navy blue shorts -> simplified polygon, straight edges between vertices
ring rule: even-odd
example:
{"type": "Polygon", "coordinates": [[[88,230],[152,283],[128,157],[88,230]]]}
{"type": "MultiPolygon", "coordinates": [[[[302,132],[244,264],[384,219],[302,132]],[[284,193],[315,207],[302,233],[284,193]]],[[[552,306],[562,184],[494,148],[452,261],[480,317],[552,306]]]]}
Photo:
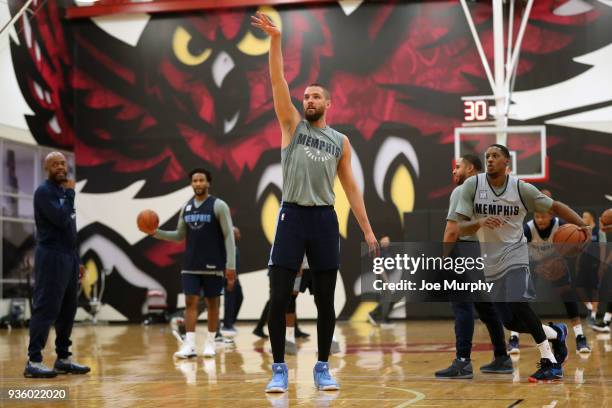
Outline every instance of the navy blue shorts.
{"type": "Polygon", "coordinates": [[[303,273],[302,278],[300,282],[300,285],[299,292],[304,293],[305,293],[307,289],[313,296],[312,281],[312,274],[310,270],[311,269],[303,269],[303,273]]]}
{"type": "Polygon", "coordinates": [[[310,269],[316,271],[337,270],[339,266],[339,250],[340,240],[337,216],[333,206],[302,206],[292,203],[283,203],[278,215],[275,237],[270,256],[268,266],[278,266],[297,271],[300,267],[306,252],[310,269]]]}
{"type": "Polygon", "coordinates": [[[509,271],[499,279],[492,281],[494,284],[491,295],[493,302],[523,302],[534,301],[536,297],[536,294],[533,280],[528,267],[519,267],[509,271]]]}
{"type": "Polygon", "coordinates": [[[223,287],[223,277],[219,276],[199,274],[183,273],[181,278],[182,282],[183,292],[186,295],[190,295],[203,296],[207,298],[219,297],[221,295],[223,287]]]}

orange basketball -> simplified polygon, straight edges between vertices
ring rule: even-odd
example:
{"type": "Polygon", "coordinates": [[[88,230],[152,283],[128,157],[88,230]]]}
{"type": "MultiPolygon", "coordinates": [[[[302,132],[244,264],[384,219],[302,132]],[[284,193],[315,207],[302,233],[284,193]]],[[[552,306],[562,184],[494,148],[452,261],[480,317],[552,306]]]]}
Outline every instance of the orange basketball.
{"type": "Polygon", "coordinates": [[[147,209],[140,212],[137,217],[137,224],[139,229],[144,232],[148,234],[153,234],[159,225],[159,218],[157,214],[152,210],[147,209]]]}
{"type": "Polygon", "coordinates": [[[605,210],[601,216],[601,221],[604,226],[608,225],[612,225],[612,208],[608,208],[610,209],[605,210]]]}
{"type": "Polygon", "coordinates": [[[549,282],[553,282],[558,280],[562,278],[567,273],[567,269],[566,262],[562,257],[556,257],[539,263],[537,265],[535,268],[535,272],[549,282]]]}
{"type": "Polygon", "coordinates": [[[557,250],[564,256],[574,256],[580,253],[583,248],[583,244],[591,237],[584,231],[579,229],[579,227],[573,224],[564,224],[554,233],[553,241],[556,245],[557,250]]]}

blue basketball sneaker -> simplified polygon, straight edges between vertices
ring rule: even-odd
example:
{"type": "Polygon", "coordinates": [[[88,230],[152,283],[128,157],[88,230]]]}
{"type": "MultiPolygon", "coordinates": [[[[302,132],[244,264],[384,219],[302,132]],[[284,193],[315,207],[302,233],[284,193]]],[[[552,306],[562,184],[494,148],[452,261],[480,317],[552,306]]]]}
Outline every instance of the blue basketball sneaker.
{"type": "Polygon", "coordinates": [[[46,366],[41,362],[37,362],[27,361],[24,372],[24,377],[29,378],[52,378],[57,376],[59,374],[55,370],[51,369],[46,366]]]}
{"type": "Polygon", "coordinates": [[[551,341],[554,354],[555,358],[559,364],[563,364],[566,360],[569,354],[566,342],[568,331],[567,325],[563,323],[549,323],[550,327],[552,327],[557,333],[557,339],[551,341]]]}
{"type": "Polygon", "coordinates": [[[62,374],[85,374],[90,372],[90,367],[76,363],[69,358],[64,359],[57,359],[54,365],[54,369],[57,373],[62,374]]]}
{"type": "Polygon", "coordinates": [[[517,336],[510,336],[509,340],[508,341],[507,350],[508,354],[520,354],[519,339],[517,336]]]}
{"type": "Polygon", "coordinates": [[[560,363],[554,363],[548,359],[542,358],[538,366],[538,370],[528,378],[528,381],[533,383],[542,382],[551,382],[561,380],[563,379],[563,369],[560,363]]]}
{"type": "Polygon", "coordinates": [[[334,391],[339,389],[339,386],[335,380],[331,376],[329,372],[329,367],[327,362],[318,361],[315,366],[313,370],[313,374],[315,387],[319,390],[330,391],[334,391]]]}
{"type": "Polygon", "coordinates": [[[288,368],[286,363],[272,363],[272,372],[273,372],[271,381],[268,384],[265,390],[268,393],[282,393],[287,392],[288,388],[288,368]]]}

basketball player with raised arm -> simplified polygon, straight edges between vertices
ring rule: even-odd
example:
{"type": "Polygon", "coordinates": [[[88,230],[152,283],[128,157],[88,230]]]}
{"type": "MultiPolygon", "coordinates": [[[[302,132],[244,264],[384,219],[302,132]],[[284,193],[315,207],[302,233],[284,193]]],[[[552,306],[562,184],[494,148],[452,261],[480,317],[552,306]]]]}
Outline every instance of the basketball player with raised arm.
{"type": "Polygon", "coordinates": [[[549,211],[563,219],[586,229],[587,228],[580,216],[565,204],[555,201],[543,194],[533,185],[526,183],[511,175],[507,175],[507,170],[510,160],[510,153],[504,145],[494,144],[486,149],[486,172],[467,179],[462,187],[461,198],[456,211],[461,221],[459,225],[461,235],[471,235],[481,230],[480,238],[485,264],[485,278],[495,284],[493,292],[496,307],[505,327],[509,330],[532,335],[541,354],[541,360],[537,371],[529,377],[529,382],[550,381],[563,379],[563,365],[568,355],[566,342],[567,326],[563,323],[543,325],[528,302],[534,299],[532,283],[529,278],[529,255],[523,228],[524,216],[529,212],[544,212],[549,211]]]}
{"type": "Polygon", "coordinates": [[[275,237],[269,260],[270,294],[270,306],[268,326],[273,354],[272,377],[266,388],[266,392],[286,392],[288,387],[288,370],[284,360],[286,323],[285,315],[294,285],[294,280],[306,253],[312,273],[312,284],[317,308],[318,360],[313,370],[315,388],[322,390],[338,390],[339,386],[329,373],[328,361],[335,323],[334,294],[339,264],[339,228],[334,206],[335,198],[333,187],[336,174],[339,179],[371,253],[378,253],[378,243],[370,225],[362,196],[353,177],[351,166],[351,148],[348,138],[327,125],[326,112],[331,106],[329,91],[319,84],[312,84],[305,88],[302,102],[305,116],[303,120],[291,99],[289,87],[284,75],[280,31],[268,16],[258,12],[252,19],[252,25],[264,31],[270,38],[269,65],[275,111],[281,128],[281,161],[283,180],[282,203],[278,216],[275,237]]]}

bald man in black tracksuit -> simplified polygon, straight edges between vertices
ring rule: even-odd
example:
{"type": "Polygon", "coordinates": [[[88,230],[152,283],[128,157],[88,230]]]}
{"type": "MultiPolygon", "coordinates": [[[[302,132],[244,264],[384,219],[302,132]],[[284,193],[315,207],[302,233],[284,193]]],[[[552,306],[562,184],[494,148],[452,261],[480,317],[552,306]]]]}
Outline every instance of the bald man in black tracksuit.
{"type": "Polygon", "coordinates": [[[34,197],[34,208],[36,227],[37,246],[35,255],[34,278],[33,309],[29,327],[30,339],[28,350],[29,359],[24,370],[24,376],[30,378],[47,378],[54,377],[59,373],[85,374],[90,371],[89,367],[78,364],[70,359],[71,334],[77,307],[77,298],[79,279],[79,258],[77,250],[77,242],[74,181],[67,179],[66,158],[60,152],[52,152],[45,158],[45,169],[49,177],[36,191],[34,197]],[[57,359],[52,370],[42,364],[42,354],[52,325],[55,326],[57,359]]]}

